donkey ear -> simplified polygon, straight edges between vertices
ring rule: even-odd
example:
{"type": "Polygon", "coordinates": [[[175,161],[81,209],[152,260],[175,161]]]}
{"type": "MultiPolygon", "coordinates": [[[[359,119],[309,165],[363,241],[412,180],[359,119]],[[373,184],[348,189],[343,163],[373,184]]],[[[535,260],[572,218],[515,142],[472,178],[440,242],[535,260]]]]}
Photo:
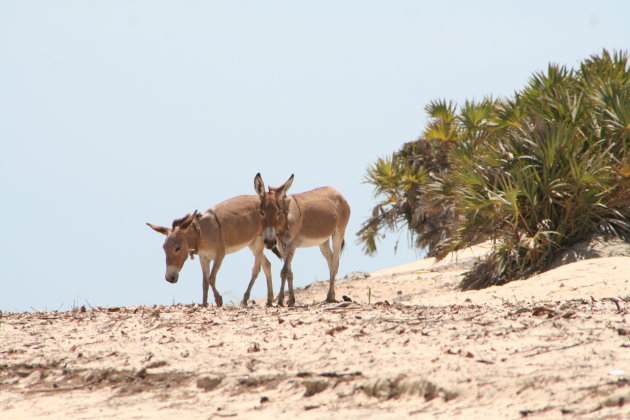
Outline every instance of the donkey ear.
{"type": "Polygon", "coordinates": [[[195,210],[192,214],[188,215],[185,219],[180,225],[180,229],[187,229],[197,215],[197,210],[195,210]]]}
{"type": "Polygon", "coordinates": [[[294,174],[292,174],[286,182],[281,186],[277,188],[277,190],[278,198],[281,199],[285,197],[286,195],[287,190],[289,189],[292,184],[294,178],[294,174]]]}
{"type": "Polygon", "coordinates": [[[148,226],[157,232],[162,234],[165,235],[169,235],[171,231],[171,229],[165,227],[153,225],[149,223],[146,223],[148,226]]]}
{"type": "Polygon", "coordinates": [[[265,186],[261,176],[259,172],[255,177],[254,182],[255,191],[261,198],[265,196],[265,186]]]}

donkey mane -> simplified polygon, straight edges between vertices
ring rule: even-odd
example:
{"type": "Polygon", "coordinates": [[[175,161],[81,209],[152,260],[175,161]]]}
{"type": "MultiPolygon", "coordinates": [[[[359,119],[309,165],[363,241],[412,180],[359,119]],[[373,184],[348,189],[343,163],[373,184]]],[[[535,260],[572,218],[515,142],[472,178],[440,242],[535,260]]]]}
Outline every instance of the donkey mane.
{"type": "Polygon", "coordinates": [[[177,227],[181,225],[190,215],[190,213],[185,216],[179,219],[174,220],[172,223],[172,228],[173,230],[177,227]]]}

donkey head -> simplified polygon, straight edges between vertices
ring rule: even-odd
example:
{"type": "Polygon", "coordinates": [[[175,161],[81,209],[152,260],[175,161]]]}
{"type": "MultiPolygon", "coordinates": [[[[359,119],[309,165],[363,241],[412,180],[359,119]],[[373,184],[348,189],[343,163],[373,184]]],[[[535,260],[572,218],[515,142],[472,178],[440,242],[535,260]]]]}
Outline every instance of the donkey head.
{"type": "Polygon", "coordinates": [[[177,283],[179,274],[192,248],[191,244],[195,243],[197,233],[192,231],[191,225],[195,217],[197,217],[197,210],[193,214],[189,214],[182,218],[173,221],[172,228],[168,228],[147,223],[147,225],[156,231],[166,236],[163,247],[166,257],[166,272],[165,277],[168,282],[173,283],[177,283]]]}
{"type": "Polygon", "coordinates": [[[265,185],[259,172],[255,177],[254,182],[255,189],[260,198],[259,212],[263,231],[263,238],[265,245],[268,249],[273,249],[277,242],[277,234],[286,228],[288,221],[287,217],[288,205],[285,200],[287,191],[293,182],[294,176],[292,174],[284,184],[277,188],[269,187],[268,191],[265,191],[265,185]]]}

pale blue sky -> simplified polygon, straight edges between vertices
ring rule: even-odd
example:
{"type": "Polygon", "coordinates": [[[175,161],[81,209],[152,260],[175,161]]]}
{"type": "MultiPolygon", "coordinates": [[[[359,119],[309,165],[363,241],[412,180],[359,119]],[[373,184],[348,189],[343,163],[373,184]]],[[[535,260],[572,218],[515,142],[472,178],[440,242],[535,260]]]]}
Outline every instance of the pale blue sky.
{"type": "MultiPolygon", "coordinates": [[[[176,286],[164,281],[163,237],[149,229],[144,222],[164,225],[196,209],[202,211],[234,195],[253,194],[253,176],[260,171],[268,185],[278,185],[294,172],[293,193],[331,184],[346,196],[353,210],[339,273],[376,270],[416,260],[416,251],[407,247],[406,234],[390,234],[375,258],[363,256],[354,235],[374,204],[371,186],[361,184],[367,165],[418,136],[425,123],[423,107],[436,97],[458,100],[507,95],[523,86],[532,72],[542,70],[551,61],[573,66],[593,52],[630,47],[630,1],[447,1],[433,2],[411,1],[56,1],[0,0],[0,215],[4,228],[0,241],[0,311],[69,308],[86,304],[105,306],[201,302],[201,274],[198,261],[188,261],[176,286]],[[402,240],[396,255],[392,248],[397,239],[402,240]]],[[[239,301],[245,289],[253,260],[247,249],[226,258],[216,283],[226,302],[239,301]]],[[[293,264],[296,286],[327,278],[326,265],[317,248],[297,251],[293,264]]],[[[277,293],[281,263],[270,254],[277,293]]],[[[265,295],[262,272],[253,295],[265,295]]]]}

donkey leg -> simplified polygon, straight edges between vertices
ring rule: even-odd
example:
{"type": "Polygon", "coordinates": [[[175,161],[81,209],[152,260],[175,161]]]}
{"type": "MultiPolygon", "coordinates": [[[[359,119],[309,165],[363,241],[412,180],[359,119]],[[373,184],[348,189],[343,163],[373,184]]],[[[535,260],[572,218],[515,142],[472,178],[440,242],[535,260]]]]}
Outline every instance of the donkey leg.
{"type": "MultiPolygon", "coordinates": [[[[286,281],[288,284],[288,296],[287,306],[291,307],[295,305],[295,300],[293,286],[293,274],[289,264],[285,264],[281,272],[281,276],[285,278],[282,282],[283,285],[286,281]]],[[[278,298],[278,305],[283,306],[281,302],[281,295],[278,298]]],[[[283,295],[282,298],[283,300],[283,295]]]]}
{"type": "Polygon", "coordinates": [[[253,245],[248,246],[254,255],[254,265],[252,269],[252,274],[251,279],[248,286],[243,298],[242,305],[246,306],[249,299],[252,288],[259,273],[261,268],[261,257],[264,257],[262,253],[262,246],[256,246],[256,244],[251,244],[253,245]]]}
{"type": "Polygon", "coordinates": [[[290,247],[286,252],[284,265],[281,271],[282,285],[282,291],[284,287],[285,280],[288,284],[288,293],[289,297],[287,303],[290,307],[295,305],[295,301],[293,285],[293,275],[291,267],[291,264],[295,249],[290,247]]]}
{"type": "Polygon", "coordinates": [[[280,290],[277,299],[277,304],[280,306],[285,306],[284,303],[285,287],[287,279],[286,270],[286,255],[285,257],[285,261],[283,265],[283,267],[280,274],[281,279],[280,290]]]}
{"type": "Polygon", "coordinates": [[[330,303],[336,302],[335,298],[334,285],[334,278],[335,274],[334,263],[334,258],[333,253],[330,248],[329,240],[327,240],[320,245],[320,250],[327,262],[329,269],[329,276],[330,281],[328,294],[325,302],[330,303]]]}
{"type": "MultiPolygon", "coordinates": [[[[281,274],[281,283],[279,292],[277,298],[277,304],[280,306],[284,306],[284,294],[286,279],[286,277],[281,274]]],[[[284,257],[287,248],[283,245],[282,241],[279,241],[276,246],[282,256],[281,258],[284,262],[284,257]]]]}
{"type": "Polygon", "coordinates": [[[278,306],[285,306],[284,303],[284,291],[286,279],[286,278],[281,271],[281,284],[279,293],[277,297],[277,302],[278,306]]]}
{"type": "Polygon", "coordinates": [[[215,286],[217,274],[222,262],[224,255],[216,255],[209,278],[209,283],[212,289],[214,296],[216,305],[220,307],[222,304],[222,298],[219,293],[215,286]]]}
{"type": "Polygon", "coordinates": [[[262,265],[264,273],[266,278],[267,286],[267,301],[266,305],[269,307],[273,306],[273,287],[272,282],[271,263],[263,253],[262,260],[262,265]]]}
{"type": "Polygon", "coordinates": [[[206,258],[200,256],[199,260],[201,265],[203,278],[202,281],[202,306],[208,306],[208,299],[209,277],[209,269],[210,259],[206,258]]]}
{"type": "Polygon", "coordinates": [[[333,234],[332,239],[332,262],[330,270],[330,281],[328,294],[327,299],[328,302],[335,302],[335,278],[338,271],[339,265],[340,256],[344,245],[344,231],[338,231],[333,234]]]}

